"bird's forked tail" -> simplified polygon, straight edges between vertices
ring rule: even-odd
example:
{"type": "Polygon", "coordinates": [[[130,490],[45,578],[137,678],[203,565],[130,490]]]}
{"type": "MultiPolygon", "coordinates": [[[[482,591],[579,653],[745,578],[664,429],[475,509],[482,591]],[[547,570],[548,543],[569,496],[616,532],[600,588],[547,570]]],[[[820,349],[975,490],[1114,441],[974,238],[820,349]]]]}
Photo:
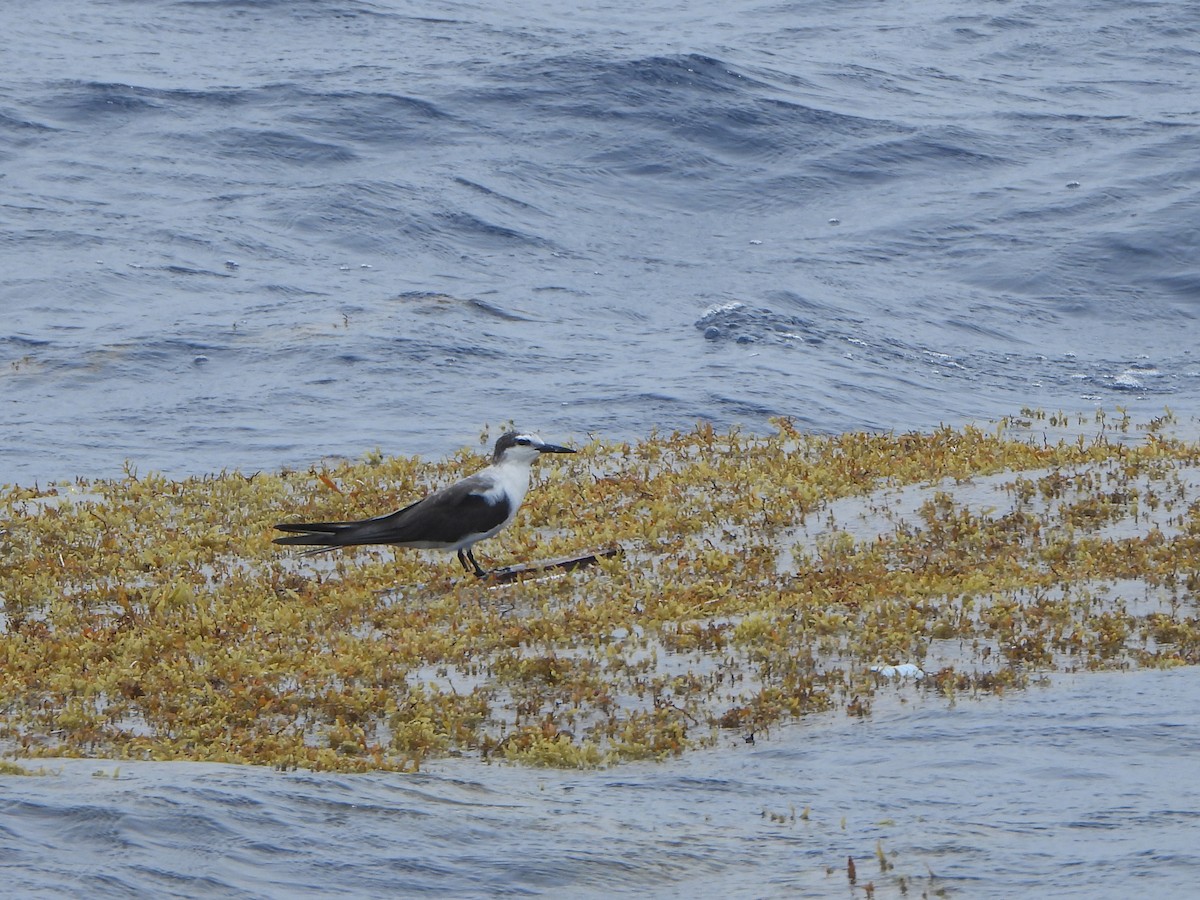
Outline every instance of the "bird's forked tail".
{"type": "Polygon", "coordinates": [[[360,523],[350,522],[326,522],[324,523],[279,523],[274,526],[277,530],[295,533],[282,537],[277,537],[272,542],[283,545],[315,546],[307,553],[319,553],[337,547],[352,543],[349,533],[360,523]]]}

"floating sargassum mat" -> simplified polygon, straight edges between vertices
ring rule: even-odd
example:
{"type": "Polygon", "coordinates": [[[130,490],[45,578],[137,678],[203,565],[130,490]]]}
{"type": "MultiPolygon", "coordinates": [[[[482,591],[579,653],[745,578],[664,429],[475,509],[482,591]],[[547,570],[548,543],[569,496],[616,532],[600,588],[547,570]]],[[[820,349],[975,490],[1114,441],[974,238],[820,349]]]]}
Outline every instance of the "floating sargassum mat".
{"type": "Polygon", "coordinates": [[[1128,419],[1026,415],[989,428],[942,428],[929,433],[809,435],[784,420],[766,437],[698,428],[629,444],[591,441],[576,458],[542,471],[514,525],[487,545],[488,563],[511,561],[512,582],[464,577],[447,555],[376,547],[300,559],[271,544],[272,524],[282,518],[351,519],[389,508],[480,467],[481,454],[467,451],[439,463],[379,455],[300,472],[216,475],[179,481],[131,470],[117,480],[0,489],[0,745],[12,755],[213,760],[340,770],[409,769],[443,753],[562,766],[610,764],[724,742],[730,753],[782,722],[829,709],[865,716],[882,693],[932,697],[1012,690],[1057,671],[1200,663],[1200,446],[1166,434],[1167,419],[1137,428],[1128,419]],[[568,561],[590,555],[588,569],[531,571],[529,560],[568,561]],[[577,549],[615,547],[623,554],[583,554],[577,549]],[[924,678],[883,677],[918,667],[924,678]]]}

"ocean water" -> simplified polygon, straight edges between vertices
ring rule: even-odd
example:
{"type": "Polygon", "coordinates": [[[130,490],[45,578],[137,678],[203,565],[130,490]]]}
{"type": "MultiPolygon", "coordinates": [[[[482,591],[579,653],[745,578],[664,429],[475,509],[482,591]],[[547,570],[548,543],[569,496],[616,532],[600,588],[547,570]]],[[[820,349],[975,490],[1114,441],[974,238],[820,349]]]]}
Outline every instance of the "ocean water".
{"type": "MultiPolygon", "coordinates": [[[[0,484],[117,475],[125,463],[174,476],[307,465],[327,455],[447,454],[509,419],[559,441],[591,434],[625,440],[706,420],[758,429],[783,414],[814,430],[913,429],[999,417],[1028,407],[1200,418],[1200,93],[1200,6],[1170,2],[962,0],[902,4],[860,0],[513,4],[333,0],[48,0],[0,4],[0,428],[0,484]]],[[[118,780],[91,777],[111,764],[72,763],[50,778],[0,781],[0,865],[23,894],[282,895],[317,894],[639,892],[753,896],[847,894],[846,855],[883,890],[898,892],[897,872],[965,896],[1110,895],[1196,884],[1196,798],[1178,768],[1196,753],[1194,673],[1103,677],[948,711],[935,703],[862,723],[801,723],[752,748],[731,746],[672,763],[579,775],[444,763],[417,779],[328,777],[192,766],[122,766],[118,780]],[[872,859],[877,838],[896,859],[887,873],[872,859]]]]}
{"type": "Polygon", "coordinates": [[[771,415],[791,415],[813,430],[918,428],[997,417],[1030,406],[1069,411],[1125,406],[1137,415],[1200,414],[1200,359],[1194,346],[1200,289],[1199,7],[1169,2],[776,2],[555,4],[357,2],[353,0],[55,0],[0,8],[6,47],[0,114],[0,422],[0,483],[118,474],[124,462],[178,476],[227,468],[270,469],[371,450],[444,456],[508,419],[550,435],[633,438],[701,420],[765,429],[771,415]]]}
{"type": "Polygon", "coordinates": [[[909,685],[865,721],[827,714],[777,729],[751,747],[739,739],[667,764],[638,763],[598,772],[537,771],[447,759],[416,775],[331,776],[216,765],[87,761],[49,762],[46,776],[0,780],[0,853],[10,896],[190,897],[455,896],[861,897],[871,883],[877,897],[1068,897],[1191,896],[1200,877],[1200,790],[1192,774],[1200,747],[1200,691],[1195,668],[1174,671],[1061,676],[1049,687],[952,706],[909,685]],[[847,860],[854,859],[858,887],[850,886],[847,860]]]}

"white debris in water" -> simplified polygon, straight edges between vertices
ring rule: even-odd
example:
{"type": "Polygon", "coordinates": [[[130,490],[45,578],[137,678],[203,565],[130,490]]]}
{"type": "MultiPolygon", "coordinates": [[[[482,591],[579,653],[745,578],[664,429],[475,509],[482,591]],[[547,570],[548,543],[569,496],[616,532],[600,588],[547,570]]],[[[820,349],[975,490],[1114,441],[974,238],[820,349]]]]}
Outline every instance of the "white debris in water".
{"type": "Polygon", "coordinates": [[[918,680],[924,678],[926,673],[916,665],[912,664],[902,664],[900,665],[876,665],[870,667],[870,671],[875,672],[884,677],[892,678],[896,677],[901,678],[911,678],[918,680]]]}

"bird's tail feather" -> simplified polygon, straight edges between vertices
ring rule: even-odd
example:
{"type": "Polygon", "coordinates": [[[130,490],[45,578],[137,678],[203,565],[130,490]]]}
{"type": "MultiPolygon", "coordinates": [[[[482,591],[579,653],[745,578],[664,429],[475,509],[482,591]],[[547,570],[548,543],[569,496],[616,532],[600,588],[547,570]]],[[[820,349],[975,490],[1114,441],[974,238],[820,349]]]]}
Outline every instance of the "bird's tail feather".
{"type": "Polygon", "coordinates": [[[314,546],[318,548],[307,552],[316,553],[347,544],[347,532],[358,523],[346,522],[327,522],[325,523],[281,523],[274,526],[277,530],[295,533],[273,539],[275,544],[286,545],[314,546]]]}

